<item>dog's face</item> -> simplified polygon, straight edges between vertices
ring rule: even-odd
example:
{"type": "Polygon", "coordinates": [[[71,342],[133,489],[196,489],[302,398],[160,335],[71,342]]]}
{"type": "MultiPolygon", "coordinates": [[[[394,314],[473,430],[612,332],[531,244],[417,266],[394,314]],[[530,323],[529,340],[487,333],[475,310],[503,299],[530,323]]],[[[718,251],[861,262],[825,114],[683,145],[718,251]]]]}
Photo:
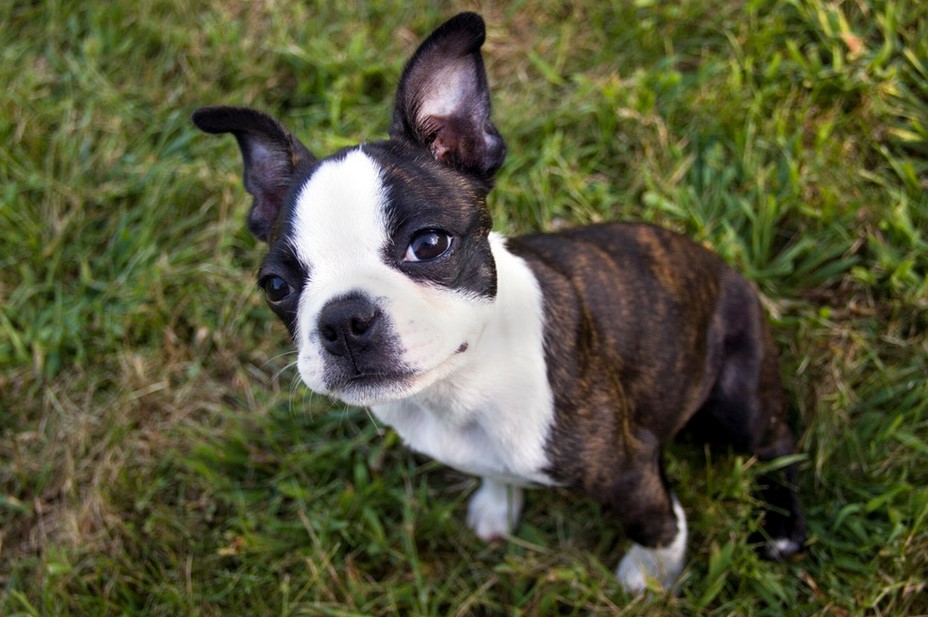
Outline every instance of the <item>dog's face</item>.
{"type": "Polygon", "coordinates": [[[484,200],[505,154],[504,143],[490,120],[490,104],[485,72],[479,50],[484,40],[483,21],[474,14],[462,14],[443,25],[420,46],[403,73],[397,95],[389,141],[359,145],[318,160],[276,120],[251,109],[226,107],[203,108],[194,115],[195,124],[209,133],[233,132],[243,153],[246,189],[255,197],[248,227],[270,247],[258,272],[269,304],[287,326],[297,346],[299,375],[312,390],[358,405],[376,404],[411,396],[451,373],[485,326],[496,295],[496,271],[489,239],[490,217],[484,200]]]}
{"type": "Polygon", "coordinates": [[[404,161],[393,144],[383,143],[352,149],[318,163],[298,184],[288,204],[287,216],[270,242],[270,250],[259,271],[259,281],[267,293],[268,303],[288,325],[299,350],[298,365],[302,378],[310,388],[354,404],[372,404],[410,395],[451,371],[457,354],[464,352],[479,333],[485,312],[495,295],[496,275],[488,240],[488,219],[476,186],[426,160],[425,164],[404,161]]]}

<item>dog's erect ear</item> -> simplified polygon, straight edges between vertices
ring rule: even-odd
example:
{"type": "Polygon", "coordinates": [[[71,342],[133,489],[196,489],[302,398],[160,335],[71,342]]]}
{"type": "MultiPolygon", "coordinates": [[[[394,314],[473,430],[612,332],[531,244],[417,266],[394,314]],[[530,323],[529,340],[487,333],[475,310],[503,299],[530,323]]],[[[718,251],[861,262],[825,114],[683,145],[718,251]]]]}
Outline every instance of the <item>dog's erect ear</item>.
{"type": "Polygon", "coordinates": [[[315,162],[315,158],[284,126],[267,114],[249,108],[218,106],[198,109],[192,116],[193,123],[203,131],[215,134],[231,132],[238,142],[244,162],[244,181],[246,189],[255,199],[247,220],[250,231],[261,240],[266,241],[286,197],[300,169],[315,162]]]}
{"type": "Polygon", "coordinates": [[[486,74],[480,48],[485,40],[485,27],[482,18],[474,13],[461,13],[443,24],[422,43],[406,66],[397,91],[391,135],[394,139],[405,139],[428,148],[434,158],[443,163],[489,180],[503,162],[506,150],[503,140],[490,118],[491,106],[486,74]]]}

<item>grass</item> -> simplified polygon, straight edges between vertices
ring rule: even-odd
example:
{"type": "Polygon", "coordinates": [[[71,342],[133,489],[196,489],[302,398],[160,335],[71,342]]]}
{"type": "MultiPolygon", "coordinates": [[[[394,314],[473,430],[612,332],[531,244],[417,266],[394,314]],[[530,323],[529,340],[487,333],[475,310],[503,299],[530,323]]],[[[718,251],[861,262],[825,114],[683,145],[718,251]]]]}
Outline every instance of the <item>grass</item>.
{"type": "Polygon", "coordinates": [[[285,332],[254,289],[253,276],[262,249],[243,226],[246,203],[234,144],[198,134],[187,119],[194,108],[207,103],[248,103],[282,117],[317,154],[385,134],[397,74],[416,43],[454,9],[393,2],[145,2],[81,3],[51,0],[0,5],[0,522],[0,615],[681,615],[928,615],[928,4],[914,0],[795,0],[488,3],[481,8],[490,26],[486,54],[498,124],[511,149],[491,201],[497,229],[510,233],[609,219],[646,219],[680,230],[713,247],[759,285],[783,353],[783,372],[802,434],[802,482],[812,540],[804,559],[782,565],[759,561],[746,540],[758,523],[750,502],[757,461],[684,444],[671,449],[668,470],[691,520],[692,543],[679,595],[633,599],[624,595],[611,575],[624,546],[618,529],[593,504],[561,491],[533,492],[515,538],[484,546],[463,525],[465,500],[475,481],[413,455],[365,413],[313,396],[298,385],[285,332]]]}

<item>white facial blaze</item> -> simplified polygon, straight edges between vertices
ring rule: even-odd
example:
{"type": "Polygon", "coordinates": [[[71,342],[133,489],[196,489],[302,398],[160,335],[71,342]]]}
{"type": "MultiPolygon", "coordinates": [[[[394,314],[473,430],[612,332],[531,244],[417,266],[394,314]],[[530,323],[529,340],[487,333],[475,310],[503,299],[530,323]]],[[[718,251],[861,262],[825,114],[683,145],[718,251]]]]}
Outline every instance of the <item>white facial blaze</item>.
{"type": "Polygon", "coordinates": [[[387,264],[384,252],[390,241],[386,194],[379,166],[359,148],[350,152],[343,158],[322,163],[302,189],[295,204],[294,225],[290,241],[297,257],[307,269],[310,277],[303,289],[298,310],[296,337],[299,354],[298,369],[305,383],[313,390],[340,398],[349,404],[372,404],[417,391],[449,372],[456,351],[480,326],[480,310],[474,311],[475,300],[467,294],[413,281],[393,266],[387,264]],[[327,390],[324,379],[327,354],[322,347],[317,326],[319,313],[329,301],[350,293],[364,294],[379,306],[398,337],[400,356],[397,360],[397,371],[414,371],[417,376],[408,392],[386,391],[382,393],[332,392],[327,390]]]}

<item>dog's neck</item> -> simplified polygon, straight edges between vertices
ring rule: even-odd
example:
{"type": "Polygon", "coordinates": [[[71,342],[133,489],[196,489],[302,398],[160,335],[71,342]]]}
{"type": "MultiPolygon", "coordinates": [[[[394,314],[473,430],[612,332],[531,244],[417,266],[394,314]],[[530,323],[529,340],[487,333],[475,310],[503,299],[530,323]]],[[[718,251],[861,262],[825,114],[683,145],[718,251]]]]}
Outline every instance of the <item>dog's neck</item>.
{"type": "Polygon", "coordinates": [[[533,482],[550,482],[542,472],[548,463],[545,447],[553,418],[553,395],[548,380],[544,355],[543,298],[536,279],[526,262],[509,251],[502,236],[492,233],[491,242],[498,278],[498,295],[488,306],[486,326],[481,335],[458,360],[452,372],[413,397],[372,408],[376,415],[393,426],[410,446],[461,470],[474,472],[481,463],[495,468],[491,470],[481,469],[483,475],[511,476],[533,482]]]}

